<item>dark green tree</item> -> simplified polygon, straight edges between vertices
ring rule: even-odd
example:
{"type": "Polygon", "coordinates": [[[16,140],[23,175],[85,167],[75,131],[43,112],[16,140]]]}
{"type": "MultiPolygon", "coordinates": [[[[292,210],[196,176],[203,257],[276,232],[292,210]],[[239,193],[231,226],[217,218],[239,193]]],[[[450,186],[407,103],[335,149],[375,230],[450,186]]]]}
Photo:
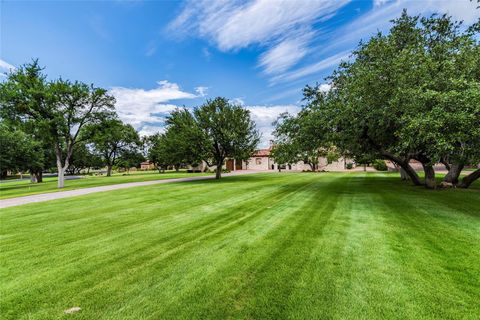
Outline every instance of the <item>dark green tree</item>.
{"type": "MultiPolygon", "coordinates": [[[[437,162],[450,162],[450,169],[463,162],[478,163],[479,140],[478,136],[479,118],[479,77],[478,30],[474,28],[461,28],[459,23],[453,22],[446,16],[433,16],[429,18],[410,17],[405,11],[400,18],[393,21],[393,26],[387,36],[380,33],[358,47],[354,52],[352,62],[342,63],[330,79],[333,85],[329,98],[332,102],[326,105],[328,110],[326,117],[334,120],[330,129],[336,133],[338,143],[345,150],[355,155],[367,154],[379,158],[391,160],[403,169],[415,184],[423,184],[409,164],[410,159],[421,161],[425,172],[425,186],[435,189],[436,183],[433,165],[437,162]]],[[[315,96],[310,90],[308,98],[315,102],[315,96]]],[[[471,182],[476,177],[474,172],[466,182],[471,182]]]]}
{"type": "Polygon", "coordinates": [[[104,162],[100,154],[94,151],[88,144],[84,142],[80,142],[75,145],[73,153],[70,161],[70,165],[67,171],[70,174],[80,174],[83,169],[88,171],[92,168],[98,169],[104,166],[104,162]]]}
{"type": "Polygon", "coordinates": [[[173,165],[174,161],[168,151],[166,138],[164,134],[157,133],[149,137],[150,143],[150,147],[148,152],[148,156],[149,160],[153,162],[158,171],[161,173],[165,172],[169,165],[173,165]]]}
{"type": "Polygon", "coordinates": [[[201,135],[197,138],[204,144],[203,160],[210,164],[216,165],[216,179],[221,178],[222,167],[226,158],[234,158],[240,160],[247,160],[254,152],[258,144],[260,137],[255,125],[250,116],[250,112],[243,107],[230,103],[226,98],[218,97],[212,100],[209,100],[203,105],[194,110],[194,116],[197,124],[201,131],[201,135]]]}
{"type": "Polygon", "coordinates": [[[141,162],[145,161],[145,158],[138,148],[133,148],[135,149],[128,149],[123,151],[120,155],[117,161],[116,166],[123,169],[129,174],[130,168],[135,168],[140,166],[141,162]]]}
{"type": "Polygon", "coordinates": [[[34,132],[50,143],[55,153],[58,176],[58,187],[62,188],[64,184],[64,173],[69,166],[74,147],[78,140],[79,135],[85,125],[98,121],[113,110],[115,101],[113,97],[108,94],[106,90],[78,82],[72,82],[59,79],[48,83],[37,60],[8,73],[6,82],[2,84],[1,92],[2,114],[13,120],[23,121],[26,126],[32,127],[34,132]]]}
{"type": "Polygon", "coordinates": [[[28,170],[32,178],[32,182],[42,182],[42,172],[46,169],[51,167],[52,157],[54,158],[51,135],[44,121],[37,121],[29,117],[24,117],[24,110],[29,110],[34,109],[39,110],[45,107],[48,102],[48,84],[46,78],[36,60],[28,64],[7,75],[6,81],[0,83],[0,116],[3,120],[1,121],[9,128],[6,130],[13,130],[16,132],[21,132],[27,135],[26,139],[31,140],[34,146],[27,160],[30,165],[22,170],[28,170]]]}
{"type": "Polygon", "coordinates": [[[140,149],[140,138],[137,132],[131,125],[122,123],[122,121],[115,117],[105,118],[99,123],[89,125],[85,127],[84,135],[84,139],[92,143],[95,151],[101,154],[107,166],[107,176],[111,176],[112,168],[116,163],[117,159],[125,152],[135,149],[140,149]]]}
{"type": "Polygon", "coordinates": [[[315,104],[311,103],[307,104],[295,117],[286,113],[282,114],[275,123],[275,131],[274,129],[275,143],[273,154],[274,158],[277,163],[294,163],[300,161],[310,166],[313,171],[318,171],[319,158],[329,156],[331,159],[335,153],[330,137],[329,128],[325,123],[326,118],[321,114],[324,110],[320,107],[325,103],[325,98],[323,94],[318,94],[318,100],[315,104]]]}
{"type": "Polygon", "coordinates": [[[175,166],[178,169],[181,164],[185,164],[192,165],[197,164],[202,161],[206,149],[205,147],[206,137],[193,116],[186,108],[173,110],[166,120],[166,127],[162,142],[164,145],[165,152],[169,153],[170,164],[175,166]]]}
{"type": "MultiPolygon", "coordinates": [[[[6,178],[8,171],[13,172],[19,171],[23,172],[35,167],[43,166],[43,156],[39,153],[37,151],[41,146],[28,135],[21,130],[17,130],[13,127],[9,126],[2,121],[0,124],[0,171],[2,179],[6,178]]],[[[31,172],[31,176],[34,177],[34,176],[31,172]]]]}

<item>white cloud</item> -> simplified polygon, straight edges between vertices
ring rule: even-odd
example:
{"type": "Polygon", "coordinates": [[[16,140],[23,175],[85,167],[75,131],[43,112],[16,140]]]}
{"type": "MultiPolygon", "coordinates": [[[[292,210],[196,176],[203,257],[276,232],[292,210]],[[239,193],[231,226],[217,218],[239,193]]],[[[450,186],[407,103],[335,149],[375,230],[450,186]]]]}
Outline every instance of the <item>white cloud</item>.
{"type": "Polygon", "coordinates": [[[201,97],[203,97],[207,95],[207,90],[208,92],[209,87],[201,86],[199,86],[195,88],[195,92],[201,97]]]}
{"type": "Polygon", "coordinates": [[[0,69],[7,71],[13,70],[17,69],[14,66],[1,59],[0,60],[0,69]]]}
{"type": "Polygon", "coordinates": [[[325,83],[323,84],[321,84],[318,88],[319,91],[322,92],[326,92],[330,91],[331,87],[332,87],[331,84],[325,83]]]}
{"type": "Polygon", "coordinates": [[[350,51],[344,51],[336,54],[327,58],[321,60],[313,64],[305,66],[293,71],[280,75],[273,77],[271,80],[272,83],[275,83],[287,81],[292,81],[310,75],[317,73],[321,71],[337,65],[343,60],[347,60],[350,54],[350,51]]]}
{"type": "Polygon", "coordinates": [[[197,91],[198,95],[181,90],[178,84],[165,81],[158,81],[158,87],[150,90],[140,89],[134,88],[116,87],[111,88],[109,92],[116,98],[116,109],[119,116],[122,120],[132,125],[136,129],[141,131],[151,127],[162,126],[164,118],[167,114],[176,108],[177,106],[168,102],[173,100],[186,99],[192,99],[202,97],[201,93],[205,93],[206,87],[197,87],[197,91]]]}
{"type": "Polygon", "coordinates": [[[480,10],[476,10],[476,3],[468,0],[425,0],[421,1],[415,0],[398,0],[394,1],[386,1],[383,5],[375,7],[350,23],[334,32],[331,36],[332,41],[330,45],[323,48],[326,52],[342,45],[348,45],[352,47],[358,44],[361,39],[367,40],[378,31],[387,31],[391,24],[391,20],[399,17],[403,9],[407,9],[407,12],[411,15],[419,15],[428,16],[433,13],[446,13],[452,16],[456,20],[463,20],[469,24],[475,22],[480,16],[480,10]]]}
{"type": "Polygon", "coordinates": [[[142,125],[138,130],[140,136],[150,136],[160,132],[163,133],[164,131],[164,127],[157,126],[153,125],[142,125]]]}
{"type": "Polygon", "coordinates": [[[230,99],[230,102],[236,105],[244,106],[245,104],[244,100],[242,99],[244,98],[238,97],[236,98],[230,99]]]}
{"type": "Polygon", "coordinates": [[[375,7],[381,6],[387,3],[390,0],[374,0],[373,3],[375,7]]]}
{"type": "Polygon", "coordinates": [[[280,0],[273,1],[269,0],[254,0],[246,3],[240,1],[236,2],[199,0],[201,1],[191,1],[187,2],[182,12],[168,26],[168,31],[175,34],[186,34],[193,33],[201,37],[206,38],[215,44],[220,50],[225,51],[237,50],[252,45],[257,45],[274,48],[264,54],[259,64],[269,73],[281,72],[293,65],[305,55],[308,47],[308,39],[297,40],[299,32],[310,29],[314,23],[329,19],[335,15],[336,11],[349,2],[349,0],[320,0],[302,1],[280,0]],[[283,52],[286,56],[280,62],[275,63],[274,58],[279,57],[283,52]]]}
{"type": "MultiPolygon", "coordinates": [[[[151,135],[158,132],[163,132],[164,122],[165,117],[178,106],[169,102],[180,99],[193,99],[203,97],[207,87],[196,87],[197,94],[190,93],[182,90],[176,83],[171,83],[167,81],[159,81],[157,88],[149,90],[133,88],[117,87],[111,88],[109,92],[116,98],[116,109],[121,120],[132,125],[142,135],[151,135]]],[[[294,105],[276,105],[270,106],[260,105],[246,106],[242,98],[235,98],[230,101],[243,106],[252,113],[251,115],[262,135],[261,147],[265,147],[269,145],[269,140],[273,139],[272,133],[273,129],[272,123],[276,120],[281,113],[288,112],[292,114],[296,114],[300,111],[301,107],[294,105]]]]}
{"type": "Polygon", "coordinates": [[[309,50],[308,47],[309,42],[313,33],[307,32],[297,38],[287,39],[282,41],[260,56],[259,66],[263,67],[265,73],[268,74],[280,73],[285,71],[295,64],[307,54],[309,50]]]}
{"type": "Polygon", "coordinates": [[[342,59],[346,60],[349,52],[356,46],[361,39],[366,40],[379,31],[387,31],[391,25],[391,20],[399,17],[403,9],[406,8],[409,14],[428,16],[433,13],[446,13],[452,16],[456,20],[463,20],[468,24],[475,22],[480,16],[480,10],[476,9],[477,3],[467,0],[426,0],[422,1],[412,0],[375,0],[373,9],[367,12],[356,19],[330,34],[326,35],[321,44],[314,48],[310,48],[310,52],[316,52],[320,55],[331,55],[327,58],[321,58],[318,62],[292,70],[287,73],[281,74],[270,79],[270,83],[274,84],[285,81],[290,81],[316,74],[339,63],[342,59]]]}
{"type": "MultiPolygon", "coordinates": [[[[195,94],[184,91],[175,83],[171,83],[167,81],[158,81],[158,87],[150,90],[133,88],[117,87],[111,88],[109,92],[116,98],[116,109],[121,120],[132,125],[142,135],[151,135],[155,133],[164,131],[164,118],[178,106],[169,102],[174,101],[172,100],[202,98],[205,93],[206,87],[196,87],[197,94],[195,94]]],[[[260,105],[246,106],[242,98],[235,98],[230,101],[241,105],[251,112],[251,116],[262,135],[260,147],[266,147],[272,138],[273,123],[281,113],[288,112],[291,114],[297,114],[302,108],[296,105],[276,105],[270,106],[260,105]]]]}
{"type": "Polygon", "coordinates": [[[293,115],[297,114],[301,109],[301,107],[296,105],[282,105],[266,106],[256,105],[254,106],[246,106],[245,108],[251,112],[251,116],[253,121],[255,121],[257,128],[262,135],[259,147],[263,148],[269,146],[269,141],[274,138],[272,133],[274,128],[272,123],[277,120],[278,116],[282,113],[287,112],[293,115]]]}

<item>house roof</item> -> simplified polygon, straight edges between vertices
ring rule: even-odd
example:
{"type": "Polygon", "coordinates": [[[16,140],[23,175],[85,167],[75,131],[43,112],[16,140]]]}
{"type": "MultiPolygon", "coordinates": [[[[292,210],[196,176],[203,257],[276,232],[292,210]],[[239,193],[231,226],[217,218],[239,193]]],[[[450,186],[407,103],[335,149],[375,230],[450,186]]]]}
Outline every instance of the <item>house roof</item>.
{"type": "Polygon", "coordinates": [[[271,148],[267,148],[269,149],[260,149],[256,150],[254,154],[253,153],[253,157],[269,157],[271,152],[271,148]]]}

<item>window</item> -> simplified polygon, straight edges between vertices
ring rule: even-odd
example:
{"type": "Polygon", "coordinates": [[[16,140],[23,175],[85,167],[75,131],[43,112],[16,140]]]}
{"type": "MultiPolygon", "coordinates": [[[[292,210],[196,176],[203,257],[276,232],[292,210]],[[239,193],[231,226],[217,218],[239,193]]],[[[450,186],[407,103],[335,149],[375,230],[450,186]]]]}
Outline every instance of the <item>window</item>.
{"type": "Polygon", "coordinates": [[[257,165],[261,165],[262,163],[262,158],[256,158],[256,163],[257,165]]]}

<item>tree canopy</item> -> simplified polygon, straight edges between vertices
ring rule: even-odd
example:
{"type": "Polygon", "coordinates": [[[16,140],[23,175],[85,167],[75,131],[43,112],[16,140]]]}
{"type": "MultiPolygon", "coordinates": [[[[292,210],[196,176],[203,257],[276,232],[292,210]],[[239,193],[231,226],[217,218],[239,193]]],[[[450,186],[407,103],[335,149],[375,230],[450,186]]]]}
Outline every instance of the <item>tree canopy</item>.
{"type": "MultiPolygon", "coordinates": [[[[391,160],[404,170],[415,184],[424,184],[431,189],[436,187],[434,164],[440,162],[446,163],[450,170],[479,162],[480,138],[480,59],[478,25],[467,27],[445,15],[426,18],[410,16],[404,11],[401,17],[393,21],[393,26],[388,34],[379,33],[366,42],[361,42],[353,53],[350,61],[341,63],[328,79],[333,87],[328,93],[320,92],[319,87],[306,87],[304,93],[307,102],[305,110],[316,109],[317,127],[322,133],[327,128],[325,139],[340,148],[343,153],[359,157],[380,158],[391,160]],[[421,180],[409,164],[412,159],[419,161],[424,166],[425,182],[421,180]]],[[[462,180],[459,186],[467,187],[479,175],[477,170],[462,180]]],[[[457,171],[445,177],[455,183],[461,171],[457,171]]]]}
{"type": "Polygon", "coordinates": [[[39,139],[45,139],[54,149],[58,174],[58,187],[62,188],[64,184],[64,174],[69,165],[73,150],[82,129],[87,124],[96,122],[113,112],[115,100],[105,89],[99,88],[79,82],[73,82],[61,79],[47,81],[47,78],[37,60],[22,66],[7,75],[7,80],[1,84],[0,90],[1,94],[0,99],[2,107],[2,116],[19,123],[23,123],[26,128],[31,127],[39,139]]]}
{"type": "Polygon", "coordinates": [[[238,160],[247,160],[254,152],[260,140],[260,136],[255,124],[250,117],[250,112],[241,106],[233,104],[223,97],[218,97],[212,100],[207,100],[207,102],[194,110],[194,114],[196,122],[201,133],[200,139],[204,140],[204,145],[203,160],[216,165],[216,179],[220,178],[223,164],[226,158],[234,158],[238,160]]]}
{"type": "Polygon", "coordinates": [[[125,153],[131,153],[140,146],[140,137],[134,128],[130,124],[125,124],[115,116],[111,118],[107,118],[97,123],[90,124],[86,126],[83,135],[84,139],[92,143],[95,151],[102,155],[103,159],[107,166],[107,176],[111,176],[112,168],[120,157],[125,153]]]}

